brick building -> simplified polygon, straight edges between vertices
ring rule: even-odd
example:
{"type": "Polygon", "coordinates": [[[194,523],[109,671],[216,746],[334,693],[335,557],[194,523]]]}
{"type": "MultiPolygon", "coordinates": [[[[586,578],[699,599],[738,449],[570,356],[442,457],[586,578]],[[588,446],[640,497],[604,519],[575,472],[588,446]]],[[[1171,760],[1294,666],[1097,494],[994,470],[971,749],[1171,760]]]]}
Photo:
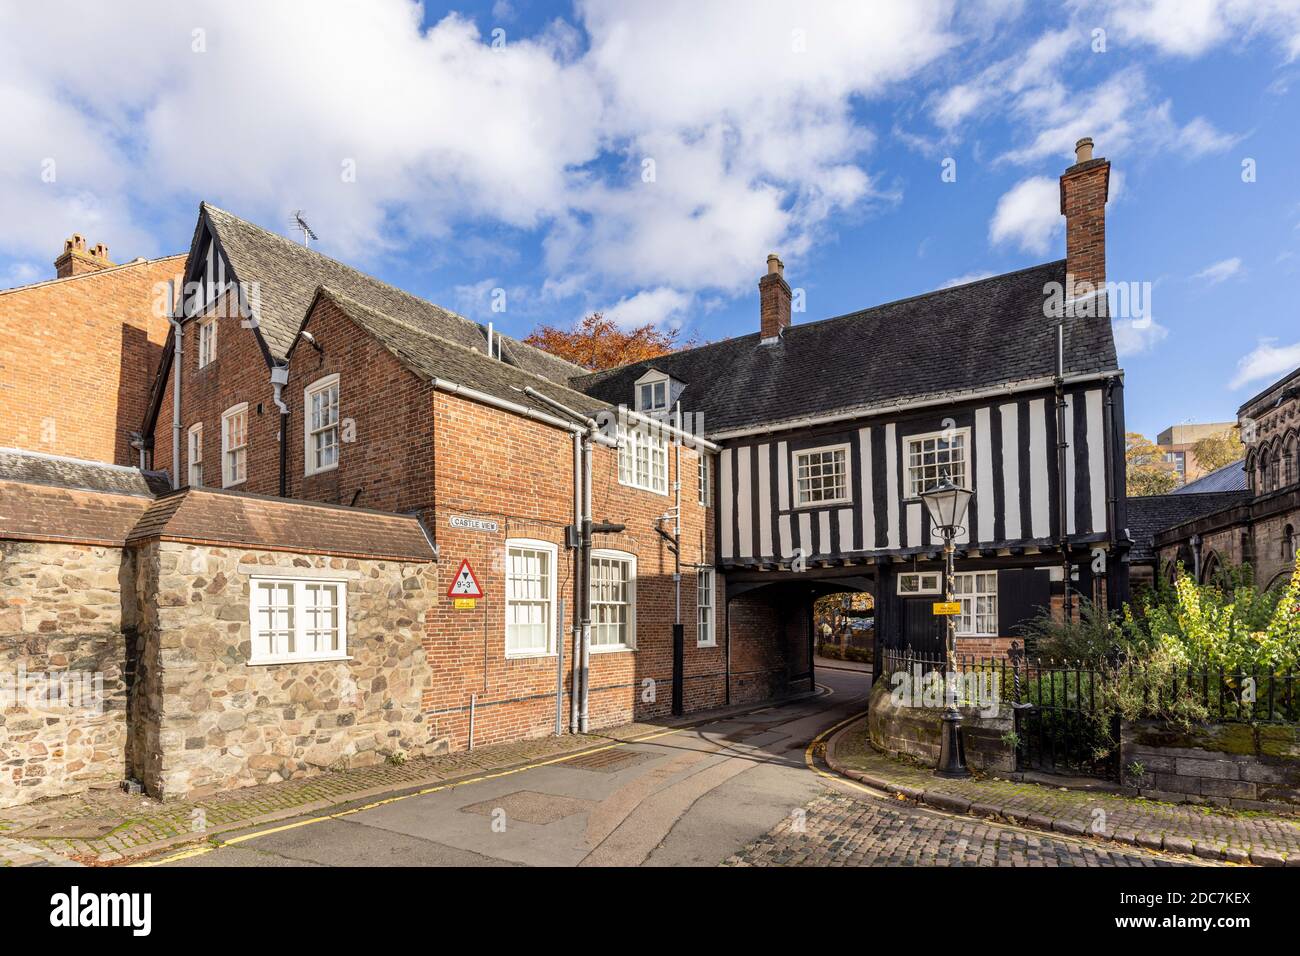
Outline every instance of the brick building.
{"type": "Polygon", "coordinates": [[[139,453],[130,443],[139,430],[167,331],[165,284],[182,274],[184,255],[114,265],[103,243],[88,250],[83,237],[70,237],[55,264],[56,278],[0,292],[0,402],[6,411],[0,417],[0,446],[125,465],[139,464],[139,453]]]}
{"type": "Polygon", "coordinates": [[[1184,423],[1171,426],[1158,433],[1156,444],[1166,462],[1173,465],[1179,487],[1198,480],[1208,471],[1198,463],[1193,453],[1196,443],[1203,439],[1220,436],[1233,430],[1237,426],[1232,422],[1214,423],[1184,423]]]}
{"type": "MultiPolygon", "coordinates": [[[[755,333],[594,375],[204,203],[162,325],[146,324],[148,342],[161,342],[155,374],[138,396],[136,430],[145,470],[97,466],[47,454],[107,459],[92,445],[45,448],[0,459],[0,580],[25,591],[0,623],[0,649],[11,664],[54,671],[76,658],[117,677],[118,720],[74,729],[96,737],[89,760],[39,741],[39,715],[5,725],[0,761],[11,779],[32,794],[72,790],[116,764],[164,797],[290,777],[399,750],[426,753],[775,697],[812,688],[812,599],[824,593],[871,590],[887,646],[927,646],[938,634],[930,606],[940,544],[916,493],[943,476],[977,490],[958,553],[959,633],[967,652],[1000,654],[1027,615],[1081,593],[1115,602],[1126,594],[1122,384],[1104,299],[1104,210],[1110,166],[1081,140],[1078,159],[1061,177],[1066,259],[826,320],[791,325],[792,292],[775,255],[760,281],[755,333]],[[473,597],[452,593],[469,567],[473,597]],[[41,582],[53,583],[54,607],[44,607],[41,582]],[[575,612],[590,599],[589,632],[575,612]]],[[[76,247],[66,268],[85,269],[104,257],[76,247]]],[[[116,274],[105,269],[56,281],[92,284],[116,274]]]]}

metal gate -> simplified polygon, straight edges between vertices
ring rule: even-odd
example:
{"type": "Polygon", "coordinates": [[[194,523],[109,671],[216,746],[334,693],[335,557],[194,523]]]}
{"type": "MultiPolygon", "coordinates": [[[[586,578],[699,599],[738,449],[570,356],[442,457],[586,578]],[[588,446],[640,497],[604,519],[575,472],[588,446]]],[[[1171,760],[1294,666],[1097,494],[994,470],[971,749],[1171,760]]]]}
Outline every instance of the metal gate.
{"type": "Polygon", "coordinates": [[[1097,708],[1100,682],[1109,678],[1106,672],[1092,669],[1046,666],[1038,662],[1015,663],[1016,672],[1014,712],[1018,769],[1056,774],[1093,776],[1113,780],[1120,780],[1120,730],[1118,712],[1105,713],[1097,708]]]}

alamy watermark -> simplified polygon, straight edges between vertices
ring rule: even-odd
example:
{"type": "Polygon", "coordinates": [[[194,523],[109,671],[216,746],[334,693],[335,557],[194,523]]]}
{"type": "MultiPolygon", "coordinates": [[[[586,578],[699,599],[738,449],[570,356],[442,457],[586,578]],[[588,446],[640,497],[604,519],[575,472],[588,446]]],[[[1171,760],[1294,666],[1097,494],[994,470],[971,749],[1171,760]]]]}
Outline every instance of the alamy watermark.
{"type": "Polygon", "coordinates": [[[50,672],[29,672],[21,665],[16,672],[0,674],[0,711],[16,706],[39,710],[67,709],[99,714],[104,712],[104,672],[79,670],[50,672]]]}

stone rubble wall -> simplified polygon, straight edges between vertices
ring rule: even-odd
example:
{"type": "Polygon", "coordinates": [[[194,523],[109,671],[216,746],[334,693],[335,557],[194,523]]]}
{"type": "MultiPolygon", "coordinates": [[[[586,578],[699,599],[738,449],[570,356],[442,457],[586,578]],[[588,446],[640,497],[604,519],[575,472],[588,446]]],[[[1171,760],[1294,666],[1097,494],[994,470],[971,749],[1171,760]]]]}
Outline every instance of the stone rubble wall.
{"type": "Polygon", "coordinates": [[[220,791],[304,777],[330,768],[353,768],[432,752],[421,703],[432,677],[422,643],[425,617],[433,596],[435,566],[154,542],[139,549],[138,572],[142,596],[156,588],[156,599],[141,624],[140,720],[157,728],[156,738],[135,750],[135,767],[149,793],[161,798],[196,798],[220,791]],[[328,576],[347,580],[348,660],[250,665],[250,573],[328,576]]]}
{"type": "Polygon", "coordinates": [[[122,551],[116,548],[0,540],[0,808],[98,787],[116,787],[125,774],[128,731],[126,707],[128,681],[127,642],[133,639],[135,603],[131,595],[121,599],[122,551]]]}
{"type": "Polygon", "coordinates": [[[1210,804],[1250,810],[1277,810],[1276,803],[1300,806],[1300,727],[1282,724],[1203,724],[1185,730],[1159,721],[1136,721],[1123,724],[1121,749],[1126,789],[1131,793],[1162,801],[1210,804]]]}
{"type": "MultiPolygon", "coordinates": [[[[869,737],[874,747],[884,752],[908,756],[929,764],[937,764],[940,756],[943,707],[918,705],[896,701],[893,696],[894,686],[887,675],[873,682],[868,721],[869,737]]],[[[1014,719],[1008,706],[1002,705],[995,716],[984,716],[975,708],[961,707],[964,748],[967,764],[973,769],[1002,774],[1014,774],[1016,770],[1015,746],[1005,737],[1014,731],[1014,719]]]]}

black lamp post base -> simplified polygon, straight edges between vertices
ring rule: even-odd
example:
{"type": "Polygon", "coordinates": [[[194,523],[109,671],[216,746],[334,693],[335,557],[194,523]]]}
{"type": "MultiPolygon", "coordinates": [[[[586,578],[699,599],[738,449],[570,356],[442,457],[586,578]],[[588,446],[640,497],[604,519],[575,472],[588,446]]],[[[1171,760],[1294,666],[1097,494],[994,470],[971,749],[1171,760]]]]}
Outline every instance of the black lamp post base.
{"type": "Polygon", "coordinates": [[[939,762],[935,772],[936,776],[947,778],[967,778],[972,775],[966,765],[960,714],[951,708],[945,712],[942,719],[941,748],[939,762]]]}

